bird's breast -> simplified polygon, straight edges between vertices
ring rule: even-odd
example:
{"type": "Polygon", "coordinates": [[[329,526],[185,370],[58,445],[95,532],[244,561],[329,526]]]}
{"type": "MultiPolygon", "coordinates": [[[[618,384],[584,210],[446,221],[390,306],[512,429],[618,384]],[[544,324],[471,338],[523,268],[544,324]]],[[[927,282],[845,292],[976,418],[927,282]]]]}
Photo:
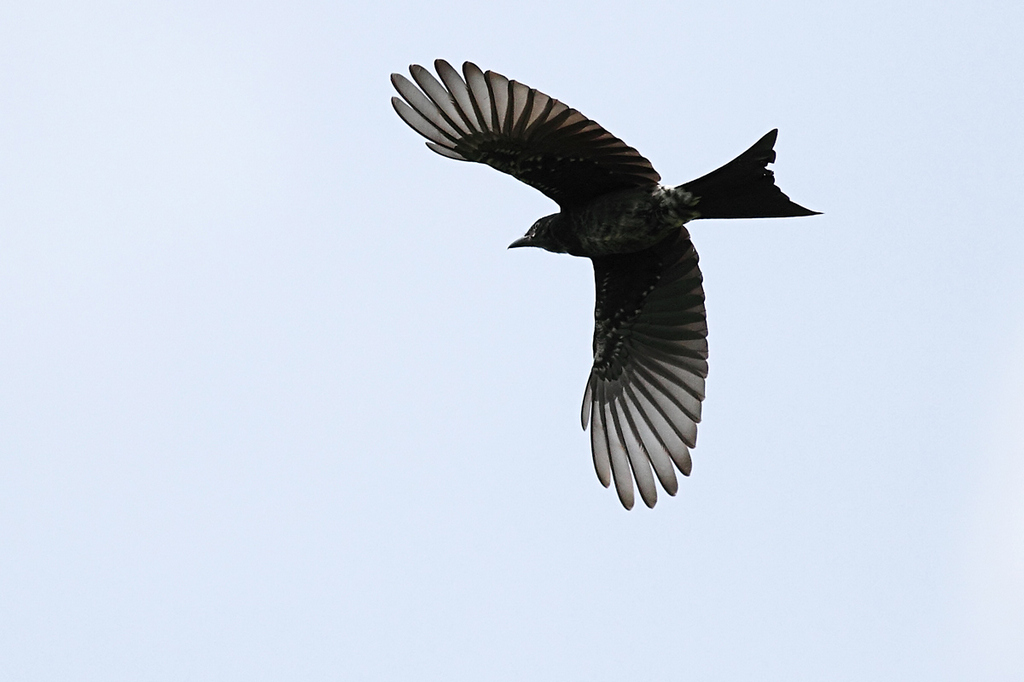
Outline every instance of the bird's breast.
{"type": "Polygon", "coordinates": [[[578,255],[592,257],[636,252],[652,246],[697,215],[692,209],[695,199],[683,189],[657,186],[608,194],[570,211],[568,216],[572,239],[578,247],[578,255]]]}

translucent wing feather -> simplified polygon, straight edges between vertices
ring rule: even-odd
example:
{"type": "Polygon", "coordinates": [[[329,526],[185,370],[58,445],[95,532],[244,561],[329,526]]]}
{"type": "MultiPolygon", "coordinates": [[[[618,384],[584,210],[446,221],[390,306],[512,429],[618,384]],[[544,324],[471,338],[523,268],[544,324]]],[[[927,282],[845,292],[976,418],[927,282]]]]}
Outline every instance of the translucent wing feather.
{"type": "Polygon", "coordinates": [[[392,74],[392,81],[401,98],[391,99],[396,111],[409,126],[429,140],[431,150],[450,158],[484,163],[511,175],[546,194],[564,207],[582,204],[598,196],[618,190],[655,185],[661,178],[646,158],[579,112],[536,90],[491,71],[484,72],[468,61],[464,64],[462,76],[445,60],[436,60],[435,65],[440,82],[421,66],[410,66],[413,82],[398,74],[392,74]]]}
{"type": "Polygon", "coordinates": [[[695,446],[707,371],[707,331],[702,283],[696,252],[684,227],[658,245],[642,252],[593,259],[597,294],[595,313],[594,362],[584,398],[582,421],[591,428],[598,475],[606,486],[609,467],[623,506],[632,507],[634,483],[646,505],[653,507],[658,497],[654,477],[671,496],[678,490],[672,463],[685,476],[692,470],[689,449],[695,446]],[[615,466],[617,457],[631,466],[615,466]],[[610,456],[611,466],[604,464],[610,456]]]}

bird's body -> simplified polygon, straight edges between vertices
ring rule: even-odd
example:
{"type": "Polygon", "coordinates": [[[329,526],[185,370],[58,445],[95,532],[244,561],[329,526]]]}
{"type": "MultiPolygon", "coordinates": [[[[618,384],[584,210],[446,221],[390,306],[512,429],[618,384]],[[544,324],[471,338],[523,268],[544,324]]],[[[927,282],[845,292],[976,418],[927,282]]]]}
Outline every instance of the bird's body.
{"type": "Polygon", "coordinates": [[[696,198],[683,188],[656,187],[621,190],[600,196],[582,205],[570,207],[548,217],[547,228],[557,248],[547,249],[590,258],[637,252],[655,245],[699,214],[692,208],[696,198]]]}
{"type": "Polygon", "coordinates": [[[657,498],[656,478],[671,496],[677,491],[676,469],[689,476],[707,373],[707,331],[702,282],[697,255],[684,224],[692,219],[801,216],[815,213],[790,201],[778,188],[766,165],[774,160],[774,129],[733,161],[707,175],[677,187],[665,187],[648,160],[574,109],[518,82],[465,62],[462,77],[446,61],[435,61],[441,83],[420,66],[409,67],[416,85],[396,73],[391,79],[402,98],[391,99],[396,110],[409,125],[429,140],[428,148],[450,158],[485,163],[540,190],[559,204],[560,212],[539,219],[513,246],[531,246],[592,259],[596,286],[594,363],[584,396],[582,424],[590,429],[595,470],[605,487],[614,479],[619,499],[627,509],[634,505],[634,478],[644,503],[653,507],[657,498]]]}

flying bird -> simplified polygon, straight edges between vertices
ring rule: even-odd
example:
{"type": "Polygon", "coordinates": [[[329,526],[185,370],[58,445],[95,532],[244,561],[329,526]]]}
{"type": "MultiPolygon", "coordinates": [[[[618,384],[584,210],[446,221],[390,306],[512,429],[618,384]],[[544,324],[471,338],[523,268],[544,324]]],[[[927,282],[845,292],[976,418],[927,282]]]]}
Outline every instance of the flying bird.
{"type": "Polygon", "coordinates": [[[599,481],[607,488],[613,479],[619,500],[627,510],[634,506],[634,482],[644,503],[652,508],[657,500],[656,479],[670,496],[678,491],[675,470],[690,475],[708,368],[707,324],[699,260],[684,223],[698,219],[806,216],[817,213],[794,203],[775,185],[773,172],[765,167],[775,159],[776,130],[772,130],[730,163],[682,186],[665,187],[648,159],[578,111],[530,87],[466,61],[461,74],[443,59],[434,62],[440,81],[421,65],[410,66],[412,81],[396,73],[390,78],[401,97],[391,98],[397,114],[425,139],[430,150],[452,159],[485,163],[539,190],[558,204],[560,212],[540,218],[509,248],[529,246],[592,259],[596,286],[594,361],[584,395],[581,419],[584,430],[589,426],[593,461],[599,481]]]}

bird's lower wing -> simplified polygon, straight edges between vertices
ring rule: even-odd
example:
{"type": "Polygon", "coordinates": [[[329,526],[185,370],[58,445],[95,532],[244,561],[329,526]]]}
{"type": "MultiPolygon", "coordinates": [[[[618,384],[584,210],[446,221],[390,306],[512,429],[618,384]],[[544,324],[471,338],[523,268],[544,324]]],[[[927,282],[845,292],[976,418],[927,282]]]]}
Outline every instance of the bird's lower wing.
{"type": "Polygon", "coordinates": [[[590,426],[593,457],[598,477],[607,488],[613,478],[620,501],[628,509],[634,505],[634,481],[646,506],[653,507],[657,499],[656,478],[671,496],[678,488],[675,469],[688,476],[691,469],[690,448],[695,446],[708,366],[707,330],[702,283],[697,254],[684,227],[678,234],[643,252],[594,259],[597,295],[594,344],[595,359],[584,397],[582,416],[583,428],[590,426]]]}

